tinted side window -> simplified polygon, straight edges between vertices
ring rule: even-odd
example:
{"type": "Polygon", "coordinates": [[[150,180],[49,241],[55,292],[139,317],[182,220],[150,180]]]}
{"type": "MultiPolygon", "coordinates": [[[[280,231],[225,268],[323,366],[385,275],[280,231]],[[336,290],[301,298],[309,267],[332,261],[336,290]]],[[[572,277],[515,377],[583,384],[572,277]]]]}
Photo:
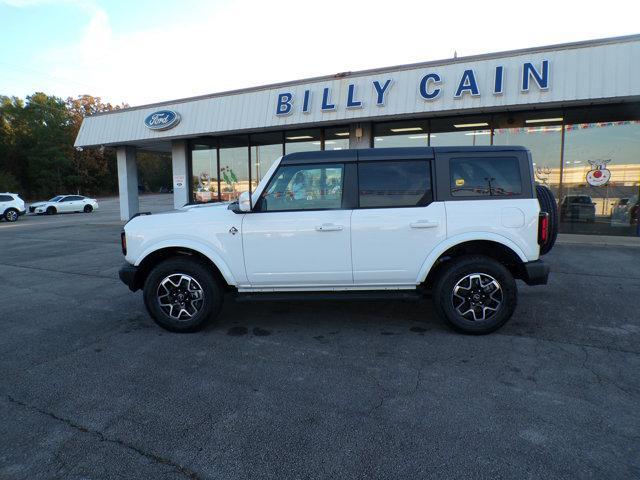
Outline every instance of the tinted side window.
{"type": "Polygon", "coordinates": [[[13,198],[11,196],[7,195],[0,195],[0,202],[8,202],[13,201],[13,198]]]}
{"type": "Polygon", "coordinates": [[[450,160],[450,183],[452,196],[503,196],[518,195],[522,193],[522,184],[518,159],[514,157],[467,157],[465,158],[454,158],[450,160]]]}
{"type": "Polygon", "coordinates": [[[432,201],[432,194],[430,168],[430,163],[426,160],[412,160],[408,161],[386,161],[364,162],[358,164],[359,194],[359,204],[361,208],[408,207],[423,206],[432,201]]]}
{"type": "Polygon", "coordinates": [[[327,209],[340,209],[342,205],[343,184],[344,168],[342,164],[321,164],[319,165],[288,165],[279,167],[262,197],[260,201],[260,211],[322,210],[327,209]]]}

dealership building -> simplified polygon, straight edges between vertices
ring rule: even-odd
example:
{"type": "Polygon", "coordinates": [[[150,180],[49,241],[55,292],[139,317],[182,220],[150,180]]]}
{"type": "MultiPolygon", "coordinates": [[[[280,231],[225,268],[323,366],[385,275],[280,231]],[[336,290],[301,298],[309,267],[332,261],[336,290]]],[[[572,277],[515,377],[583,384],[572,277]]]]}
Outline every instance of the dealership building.
{"type": "Polygon", "coordinates": [[[117,155],[121,218],[125,221],[138,211],[138,182],[136,156],[138,151],[171,153],[175,208],[188,204],[235,200],[242,191],[253,190],[274,161],[283,154],[302,151],[409,146],[476,145],[522,145],[531,150],[537,182],[550,186],[559,202],[561,215],[560,232],[605,235],[638,235],[640,175],[640,35],[628,36],[457,58],[332,75],[158,103],[93,115],[84,120],[75,143],[78,148],[114,147],[117,155]]]}

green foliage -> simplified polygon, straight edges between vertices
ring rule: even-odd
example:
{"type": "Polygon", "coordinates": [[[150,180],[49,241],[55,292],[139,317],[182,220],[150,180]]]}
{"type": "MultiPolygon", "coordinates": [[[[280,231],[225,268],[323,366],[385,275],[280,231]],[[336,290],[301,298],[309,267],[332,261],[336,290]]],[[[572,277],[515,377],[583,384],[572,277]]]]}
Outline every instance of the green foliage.
{"type": "Polygon", "coordinates": [[[159,154],[144,152],[138,152],[137,156],[138,174],[139,184],[144,186],[148,192],[158,192],[161,187],[172,188],[172,175],[171,158],[169,154],[159,154]]]}
{"type": "Polygon", "coordinates": [[[16,178],[11,174],[7,172],[0,171],[0,192],[20,193],[20,185],[16,178]]]}
{"type": "MultiPolygon", "coordinates": [[[[115,153],[112,149],[88,149],[78,152],[73,145],[84,116],[116,110],[127,106],[103,103],[100,98],[85,95],[74,98],[63,99],[37,92],[23,100],[16,97],[0,96],[0,191],[16,191],[28,198],[47,198],[57,194],[78,193],[92,196],[117,193],[117,171],[115,153]]],[[[156,192],[160,186],[171,186],[171,176],[170,159],[152,154],[139,154],[140,181],[156,192]]]]}

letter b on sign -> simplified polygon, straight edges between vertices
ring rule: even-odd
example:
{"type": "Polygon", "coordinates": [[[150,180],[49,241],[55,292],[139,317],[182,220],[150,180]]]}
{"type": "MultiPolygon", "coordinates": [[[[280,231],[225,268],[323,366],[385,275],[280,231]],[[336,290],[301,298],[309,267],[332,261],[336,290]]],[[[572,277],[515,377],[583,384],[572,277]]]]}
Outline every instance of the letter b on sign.
{"type": "Polygon", "coordinates": [[[292,111],[292,104],[293,94],[288,92],[284,93],[279,93],[276,110],[276,115],[289,115],[292,111]]]}

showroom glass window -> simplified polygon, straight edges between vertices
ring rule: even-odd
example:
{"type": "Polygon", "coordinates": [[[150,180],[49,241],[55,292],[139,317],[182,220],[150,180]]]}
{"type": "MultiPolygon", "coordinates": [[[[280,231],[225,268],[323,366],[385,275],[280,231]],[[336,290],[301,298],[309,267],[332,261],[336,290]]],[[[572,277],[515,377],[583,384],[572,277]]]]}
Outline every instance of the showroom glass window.
{"type": "Polygon", "coordinates": [[[249,141],[248,136],[231,136],[229,137],[221,137],[219,141],[220,169],[220,193],[221,201],[236,201],[241,193],[249,190],[249,141]]]}
{"type": "Polygon", "coordinates": [[[563,195],[560,201],[561,232],[609,235],[636,235],[639,211],[640,175],[640,121],[636,120],[619,121],[565,124],[565,138],[563,178],[563,195]]]}
{"type": "Polygon", "coordinates": [[[333,128],[328,128],[324,130],[324,150],[340,150],[349,148],[349,125],[341,127],[333,128]]]}
{"type": "Polygon", "coordinates": [[[428,121],[424,120],[418,121],[413,120],[411,121],[387,122],[374,124],[373,129],[373,147],[378,148],[403,147],[419,147],[428,146],[429,128],[428,121]]]}
{"type": "Polygon", "coordinates": [[[429,142],[430,146],[487,146],[491,144],[490,118],[482,116],[465,116],[467,117],[445,118],[441,118],[432,119],[430,125],[430,135],[429,142]]]}
{"type": "MultiPolygon", "coordinates": [[[[562,115],[555,112],[539,115],[525,115],[517,120],[521,127],[503,128],[499,127],[494,129],[493,144],[498,145],[523,146],[531,152],[535,181],[550,188],[556,198],[559,194],[561,150],[562,146],[562,115]]],[[[509,123],[507,116],[499,119],[501,125],[509,123]]]]}
{"type": "Polygon", "coordinates": [[[257,184],[275,161],[284,154],[283,142],[284,136],[282,132],[271,132],[269,133],[252,134],[250,137],[251,146],[252,180],[252,191],[257,184]]]}
{"type": "Polygon", "coordinates": [[[193,196],[193,200],[197,203],[206,203],[219,200],[218,164],[217,157],[217,143],[213,142],[195,142],[191,148],[191,183],[193,196]]]}
{"type": "Polygon", "coordinates": [[[296,152],[313,151],[321,151],[321,129],[306,129],[304,130],[294,130],[285,132],[285,153],[287,154],[296,152]]]}

